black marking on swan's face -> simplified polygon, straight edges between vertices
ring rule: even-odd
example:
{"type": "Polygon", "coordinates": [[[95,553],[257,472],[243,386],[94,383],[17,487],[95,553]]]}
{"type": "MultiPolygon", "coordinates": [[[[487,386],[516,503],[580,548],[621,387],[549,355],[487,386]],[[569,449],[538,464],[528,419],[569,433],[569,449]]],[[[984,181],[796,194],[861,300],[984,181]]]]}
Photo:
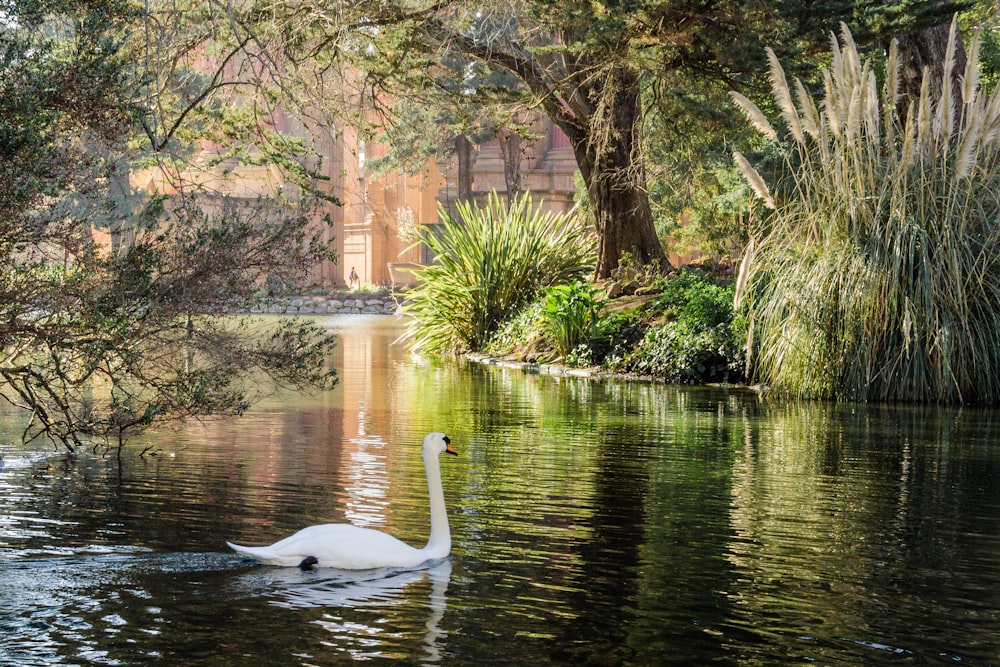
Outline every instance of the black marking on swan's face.
{"type": "Polygon", "coordinates": [[[318,564],[318,559],[313,556],[309,556],[304,558],[298,566],[299,569],[303,571],[310,571],[315,569],[318,564]]]}

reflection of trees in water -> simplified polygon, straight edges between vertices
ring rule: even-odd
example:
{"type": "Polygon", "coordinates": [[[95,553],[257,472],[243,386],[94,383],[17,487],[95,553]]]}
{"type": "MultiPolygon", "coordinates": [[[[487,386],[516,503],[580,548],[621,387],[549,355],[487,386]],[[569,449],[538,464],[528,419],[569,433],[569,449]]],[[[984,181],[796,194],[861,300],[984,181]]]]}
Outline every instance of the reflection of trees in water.
{"type": "Polygon", "coordinates": [[[959,577],[979,572],[976,563],[1000,556],[1000,548],[981,537],[1000,533],[997,494],[988,492],[1000,477],[996,454],[984,458],[982,448],[996,442],[1000,421],[996,412],[921,406],[867,406],[820,403],[767,404],[755,420],[747,420],[744,445],[738,450],[734,466],[731,517],[733,536],[728,552],[738,578],[730,593],[736,624],[761,627],[760,619],[782,619],[784,633],[830,637],[856,637],[858,628],[879,626],[889,614],[905,613],[887,608],[872,590],[888,585],[922,611],[913,618],[913,634],[940,635],[940,619],[925,611],[936,607],[941,573],[959,577]]]}
{"type": "MultiPolygon", "coordinates": [[[[474,365],[434,361],[393,365],[357,385],[370,435],[361,437],[335,396],[256,410],[240,421],[208,424],[169,434],[157,444],[177,458],[126,456],[121,469],[113,460],[55,458],[24,470],[8,448],[9,476],[32,476],[23,498],[0,500],[5,505],[67,523],[59,528],[61,544],[127,543],[158,549],[211,550],[245,533],[264,543],[267,530],[343,519],[348,484],[385,483],[389,530],[414,544],[427,537],[426,484],[416,446],[429,430],[448,430],[463,456],[442,467],[460,574],[451,586],[443,624],[477,631],[427,640],[426,655],[476,655],[502,645],[512,661],[548,656],[555,662],[655,664],[742,652],[748,662],[773,662],[775,656],[848,656],[872,663],[872,649],[846,649],[832,642],[879,639],[889,647],[920,645],[918,635],[961,638],[977,632],[984,651],[997,646],[982,627],[997,618],[1000,517],[999,413],[987,410],[767,402],[748,392],[552,377],[474,365]],[[349,482],[351,453],[383,456],[375,462],[361,455],[359,474],[349,482]],[[501,614],[494,622],[482,620],[483,612],[501,614]]],[[[435,584],[427,578],[386,590],[371,605],[296,607],[271,620],[296,648],[329,643],[339,625],[360,630],[341,645],[358,647],[370,625],[377,650],[420,657],[435,584]]],[[[232,623],[256,626],[272,601],[292,605],[275,584],[263,599],[241,601],[232,623]]],[[[147,581],[153,599],[179,600],[177,576],[147,581]]],[[[331,594],[321,577],[313,589],[288,587],[300,599],[331,594]]],[[[343,589],[332,594],[364,599],[343,589]]],[[[53,537],[35,540],[50,547],[53,537]]]]}
{"type": "Polygon", "coordinates": [[[513,602],[504,624],[496,629],[498,643],[521,630],[545,642],[554,660],[583,662],[658,661],[667,645],[681,646],[706,636],[687,621],[671,624],[651,610],[670,607],[663,598],[687,600],[694,607],[710,607],[705,600],[719,596],[719,581],[732,568],[723,556],[728,532],[700,522],[707,506],[715,505],[719,516],[727,515],[729,492],[728,473],[743,424],[732,417],[748,411],[742,400],[720,392],[694,392],[674,387],[535,375],[486,366],[454,364],[422,368],[402,381],[401,399],[412,404],[427,396],[451,421],[460,422],[476,444],[470,482],[461,496],[459,511],[476,532],[463,538],[464,557],[501,559],[505,572],[494,577],[488,567],[471,586],[473,596],[494,597],[499,587],[513,602]],[[547,610],[544,632],[531,621],[542,599],[547,610]],[[636,612],[631,622],[607,623],[629,608],[636,612]],[[602,655],[608,646],[624,647],[616,656],[602,655]]]}
{"type": "Polygon", "coordinates": [[[961,561],[956,577],[973,576],[975,564],[997,556],[998,548],[982,536],[1000,533],[995,489],[999,478],[995,454],[980,455],[998,436],[998,412],[942,408],[769,402],[750,392],[557,378],[477,365],[435,367],[424,377],[406,378],[407,400],[425,396],[475,441],[474,470],[461,502],[478,532],[464,540],[475,557],[477,541],[489,542],[496,555],[535,562],[531,575],[516,568],[502,585],[527,601],[533,576],[553,582],[543,593],[550,605],[574,611],[549,622],[548,633],[561,660],[598,660],[590,646],[627,646],[616,659],[641,661],[668,654],[683,660],[682,646],[701,656],[707,647],[747,640],[765,655],[781,654],[797,635],[856,636],[859,628],[876,627],[889,612],[871,591],[889,583],[931,607],[937,584],[930,579],[961,561]],[[541,518],[533,511],[558,495],[576,498],[574,515],[562,511],[541,518]],[[609,627],[602,619],[634,608],[635,622],[609,627]],[[551,547],[552,554],[518,552],[541,544],[551,547]]]}

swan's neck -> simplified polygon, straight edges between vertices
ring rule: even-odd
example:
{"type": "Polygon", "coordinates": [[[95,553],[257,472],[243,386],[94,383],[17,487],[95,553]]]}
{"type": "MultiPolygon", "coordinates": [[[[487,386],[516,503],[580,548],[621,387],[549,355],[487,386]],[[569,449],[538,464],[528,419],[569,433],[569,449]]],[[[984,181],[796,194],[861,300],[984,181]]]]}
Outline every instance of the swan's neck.
{"type": "Polygon", "coordinates": [[[424,459],[429,495],[430,517],[431,529],[428,544],[424,548],[428,559],[443,558],[449,554],[451,545],[450,529],[446,510],[440,470],[439,459],[437,455],[431,455],[424,459]]]}

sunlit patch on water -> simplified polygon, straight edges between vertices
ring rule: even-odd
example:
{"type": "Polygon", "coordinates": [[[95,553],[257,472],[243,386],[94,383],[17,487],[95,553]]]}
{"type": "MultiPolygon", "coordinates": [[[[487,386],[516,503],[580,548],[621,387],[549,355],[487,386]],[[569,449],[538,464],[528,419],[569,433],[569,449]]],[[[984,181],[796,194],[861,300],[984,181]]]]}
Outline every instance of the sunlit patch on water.
{"type": "Polygon", "coordinates": [[[45,453],[23,454],[6,452],[0,460],[0,479],[2,479],[4,473],[31,468],[47,461],[62,458],[63,455],[59,453],[45,453]]]}
{"type": "Polygon", "coordinates": [[[159,556],[146,549],[131,547],[111,548],[97,546],[78,550],[74,554],[44,557],[36,553],[1,553],[0,565],[0,655],[9,656],[10,664],[59,664],[73,656],[92,664],[119,664],[108,649],[119,635],[136,633],[161,634],[164,623],[157,607],[147,604],[156,595],[141,582],[147,576],[160,577],[172,570],[225,566],[219,557],[199,555],[159,556]]]}
{"type": "Polygon", "coordinates": [[[385,526],[386,521],[385,514],[389,505],[389,479],[387,467],[386,443],[380,435],[366,435],[348,440],[354,445],[344,467],[345,489],[347,496],[344,502],[344,513],[346,521],[361,527],[378,528],[385,526]]]}
{"type": "MultiPolygon", "coordinates": [[[[418,363],[392,343],[398,332],[337,321],[340,386],[323,397],[281,397],[239,419],[151,435],[142,443],[176,456],[149,457],[127,449],[121,460],[0,445],[0,665],[12,665],[340,665],[352,659],[382,664],[512,665],[561,664],[1000,664],[1000,412],[764,403],[746,393],[535,376],[427,359],[418,363]],[[265,544],[310,524],[346,521],[373,525],[418,547],[428,538],[427,491],[418,443],[431,430],[446,430],[461,453],[441,466],[453,538],[453,559],[422,571],[364,573],[267,567],[246,562],[225,548],[225,541],[265,544]]],[[[23,428],[0,419],[0,443],[9,443],[23,428]]]]}
{"type": "Polygon", "coordinates": [[[162,642],[182,623],[202,622],[229,609],[253,609],[315,610],[307,621],[328,636],[322,641],[352,656],[380,656],[384,642],[404,639],[386,631],[384,617],[402,614],[409,616],[422,609],[422,621],[412,630],[419,633],[426,660],[439,653],[438,641],[447,634],[440,624],[447,608],[447,592],[453,564],[447,559],[410,572],[387,569],[357,572],[329,569],[304,572],[297,569],[260,566],[229,553],[155,553],[143,548],[125,547],[114,549],[95,547],[67,555],[44,557],[35,554],[14,559],[5,554],[0,564],[0,655],[15,662],[1,664],[61,664],[70,656],[80,656],[94,664],[121,664],[106,647],[121,642],[127,653],[153,659],[163,657],[162,642]],[[184,617],[197,608],[195,619],[184,617]],[[163,598],[167,589],[175,599],[163,598]]]}

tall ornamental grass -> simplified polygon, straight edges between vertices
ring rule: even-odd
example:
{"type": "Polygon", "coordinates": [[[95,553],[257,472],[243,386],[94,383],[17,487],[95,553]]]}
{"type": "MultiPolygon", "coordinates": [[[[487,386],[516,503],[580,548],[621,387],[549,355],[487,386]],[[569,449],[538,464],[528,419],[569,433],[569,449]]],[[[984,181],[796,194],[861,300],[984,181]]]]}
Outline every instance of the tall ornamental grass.
{"type": "Polygon", "coordinates": [[[596,259],[596,241],[575,211],[558,214],[542,210],[534,205],[529,195],[524,195],[507,204],[494,192],[484,207],[462,202],[457,204],[459,219],[452,219],[442,207],[439,213],[443,222],[437,229],[425,227],[420,230],[420,239],[435,255],[435,263],[414,271],[419,285],[408,294],[410,303],[403,310],[415,318],[404,335],[413,348],[434,352],[481,351],[502,321],[539,296],[546,286],[568,283],[592,273],[596,259]]]}
{"type": "Polygon", "coordinates": [[[784,147],[786,177],[772,192],[742,154],[734,156],[755,191],[773,211],[754,240],[741,266],[736,299],[745,303],[749,320],[751,367],[758,379],[778,390],[801,396],[869,401],[996,402],[1000,397],[1000,177],[997,164],[1000,139],[1000,92],[979,89],[979,38],[973,42],[959,85],[952,85],[956,36],[954,23],[947,48],[944,81],[934,80],[925,72],[919,97],[907,103],[900,95],[899,56],[893,43],[880,82],[871,60],[862,60],[846,25],[839,40],[832,38],[832,62],[824,74],[823,100],[818,104],[799,81],[790,86],[774,53],[769,51],[772,88],[785,128],[781,138],[754,103],[734,92],[733,97],[762,135],[784,147]]]}

